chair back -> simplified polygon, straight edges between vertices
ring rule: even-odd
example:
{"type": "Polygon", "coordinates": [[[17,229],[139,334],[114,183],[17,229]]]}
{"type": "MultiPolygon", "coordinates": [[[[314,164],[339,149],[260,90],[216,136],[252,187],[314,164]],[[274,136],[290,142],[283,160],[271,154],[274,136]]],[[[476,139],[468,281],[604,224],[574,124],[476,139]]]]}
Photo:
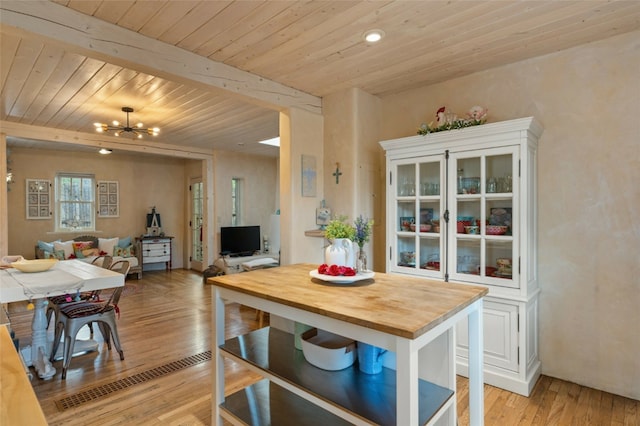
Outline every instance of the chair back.
{"type": "MultiPolygon", "coordinates": [[[[104,305],[104,309],[108,309],[109,306],[113,306],[116,308],[116,312],[120,312],[119,311],[117,306],[122,293],[125,286],[114,288],[114,290],[108,300],[104,305]]],[[[122,274],[126,276],[128,274],[130,267],[130,263],[125,260],[121,260],[116,262],[112,263],[109,269],[122,274]]]]}
{"type": "Polygon", "coordinates": [[[129,261],[125,260],[120,260],[116,262],[115,262],[110,265],[109,269],[113,271],[118,272],[126,276],[129,272],[130,268],[130,264],[129,261]]]}
{"type": "Polygon", "coordinates": [[[106,304],[104,306],[105,309],[110,306],[114,306],[116,310],[117,313],[119,313],[118,303],[124,289],[124,286],[120,287],[115,288],[106,304]]]}
{"type": "Polygon", "coordinates": [[[94,264],[98,264],[99,259],[102,259],[101,267],[106,269],[110,269],[111,266],[113,261],[113,257],[109,255],[105,255],[103,256],[99,256],[94,259],[91,263],[94,264]]]}

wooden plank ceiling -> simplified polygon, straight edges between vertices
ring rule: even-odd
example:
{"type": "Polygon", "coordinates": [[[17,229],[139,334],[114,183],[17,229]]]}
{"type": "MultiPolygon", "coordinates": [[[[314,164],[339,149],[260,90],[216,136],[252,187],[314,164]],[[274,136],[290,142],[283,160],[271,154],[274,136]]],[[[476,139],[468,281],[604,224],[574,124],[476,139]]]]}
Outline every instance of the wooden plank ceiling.
{"type": "MultiPolygon", "coordinates": [[[[257,77],[257,83],[278,84],[318,98],[353,87],[381,97],[594,41],[640,28],[640,1],[276,1],[58,0],[51,2],[25,2],[47,10],[47,17],[76,24],[92,34],[95,44],[113,37],[114,28],[148,43],[152,51],[165,44],[176,52],[188,52],[207,59],[209,64],[221,64],[257,77]],[[387,36],[376,45],[362,41],[364,31],[375,28],[383,29],[387,36]]],[[[269,103],[269,98],[254,99],[250,89],[239,87],[229,91],[193,76],[185,78],[140,50],[140,60],[119,60],[118,49],[112,48],[111,57],[96,49],[47,37],[16,24],[8,11],[17,11],[26,16],[25,5],[5,0],[0,5],[1,35],[0,78],[0,120],[85,133],[93,132],[93,123],[125,119],[122,106],[135,108],[130,120],[162,128],[158,143],[277,156],[277,149],[260,147],[255,141],[278,136],[278,110],[287,106],[269,103]]]]}

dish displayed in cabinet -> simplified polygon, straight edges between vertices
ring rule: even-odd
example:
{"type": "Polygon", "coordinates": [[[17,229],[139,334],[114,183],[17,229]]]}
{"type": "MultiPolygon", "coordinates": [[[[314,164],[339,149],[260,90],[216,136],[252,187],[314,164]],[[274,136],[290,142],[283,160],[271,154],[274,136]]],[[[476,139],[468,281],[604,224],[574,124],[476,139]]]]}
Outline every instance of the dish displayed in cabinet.
{"type": "Polygon", "coordinates": [[[411,227],[412,223],[415,227],[415,218],[413,217],[400,217],[400,223],[399,223],[401,232],[402,231],[411,231],[411,227]]]}
{"type": "Polygon", "coordinates": [[[424,269],[431,270],[435,270],[439,271],[440,269],[440,262],[438,261],[429,261],[421,265],[421,268],[424,269]]]}
{"type": "Polygon", "coordinates": [[[489,221],[489,225],[507,226],[511,226],[512,220],[512,208],[504,207],[500,207],[496,208],[491,208],[490,212],[489,221]]]}
{"type": "Polygon", "coordinates": [[[417,229],[419,229],[419,232],[430,232],[432,229],[432,225],[430,224],[421,224],[418,226],[417,227],[415,223],[410,225],[410,229],[413,233],[417,229]]]}
{"type": "Polygon", "coordinates": [[[486,234],[489,235],[505,235],[507,231],[508,227],[507,226],[493,225],[487,225],[486,228],[486,234]]]}

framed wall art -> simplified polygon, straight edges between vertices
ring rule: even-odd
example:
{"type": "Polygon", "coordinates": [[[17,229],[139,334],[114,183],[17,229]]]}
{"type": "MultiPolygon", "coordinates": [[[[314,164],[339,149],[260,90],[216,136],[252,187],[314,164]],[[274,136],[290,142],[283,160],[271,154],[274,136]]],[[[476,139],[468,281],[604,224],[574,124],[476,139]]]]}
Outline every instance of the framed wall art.
{"type": "Polygon", "coordinates": [[[119,217],[119,185],[118,181],[98,181],[97,185],[98,191],[97,202],[98,200],[98,216],[102,218],[119,217]]]}
{"type": "Polygon", "coordinates": [[[311,155],[302,155],[301,160],[301,173],[302,197],[315,197],[316,195],[317,178],[316,157],[311,155]]]}
{"type": "Polygon", "coordinates": [[[49,180],[41,179],[26,179],[26,219],[51,219],[51,210],[50,206],[51,198],[51,184],[49,180]]]}

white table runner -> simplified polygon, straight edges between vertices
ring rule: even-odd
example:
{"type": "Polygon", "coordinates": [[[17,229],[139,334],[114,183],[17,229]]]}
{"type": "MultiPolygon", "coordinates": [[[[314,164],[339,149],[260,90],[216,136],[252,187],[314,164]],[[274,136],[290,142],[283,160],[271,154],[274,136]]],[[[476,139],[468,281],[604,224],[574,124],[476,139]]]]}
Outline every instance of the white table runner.
{"type": "Polygon", "coordinates": [[[36,297],[45,297],[52,293],[60,294],[61,293],[70,293],[79,291],[84,285],[85,281],[65,271],[55,269],[55,267],[47,271],[32,273],[25,273],[13,268],[7,270],[12,277],[23,287],[25,295],[29,298],[36,297]]]}

